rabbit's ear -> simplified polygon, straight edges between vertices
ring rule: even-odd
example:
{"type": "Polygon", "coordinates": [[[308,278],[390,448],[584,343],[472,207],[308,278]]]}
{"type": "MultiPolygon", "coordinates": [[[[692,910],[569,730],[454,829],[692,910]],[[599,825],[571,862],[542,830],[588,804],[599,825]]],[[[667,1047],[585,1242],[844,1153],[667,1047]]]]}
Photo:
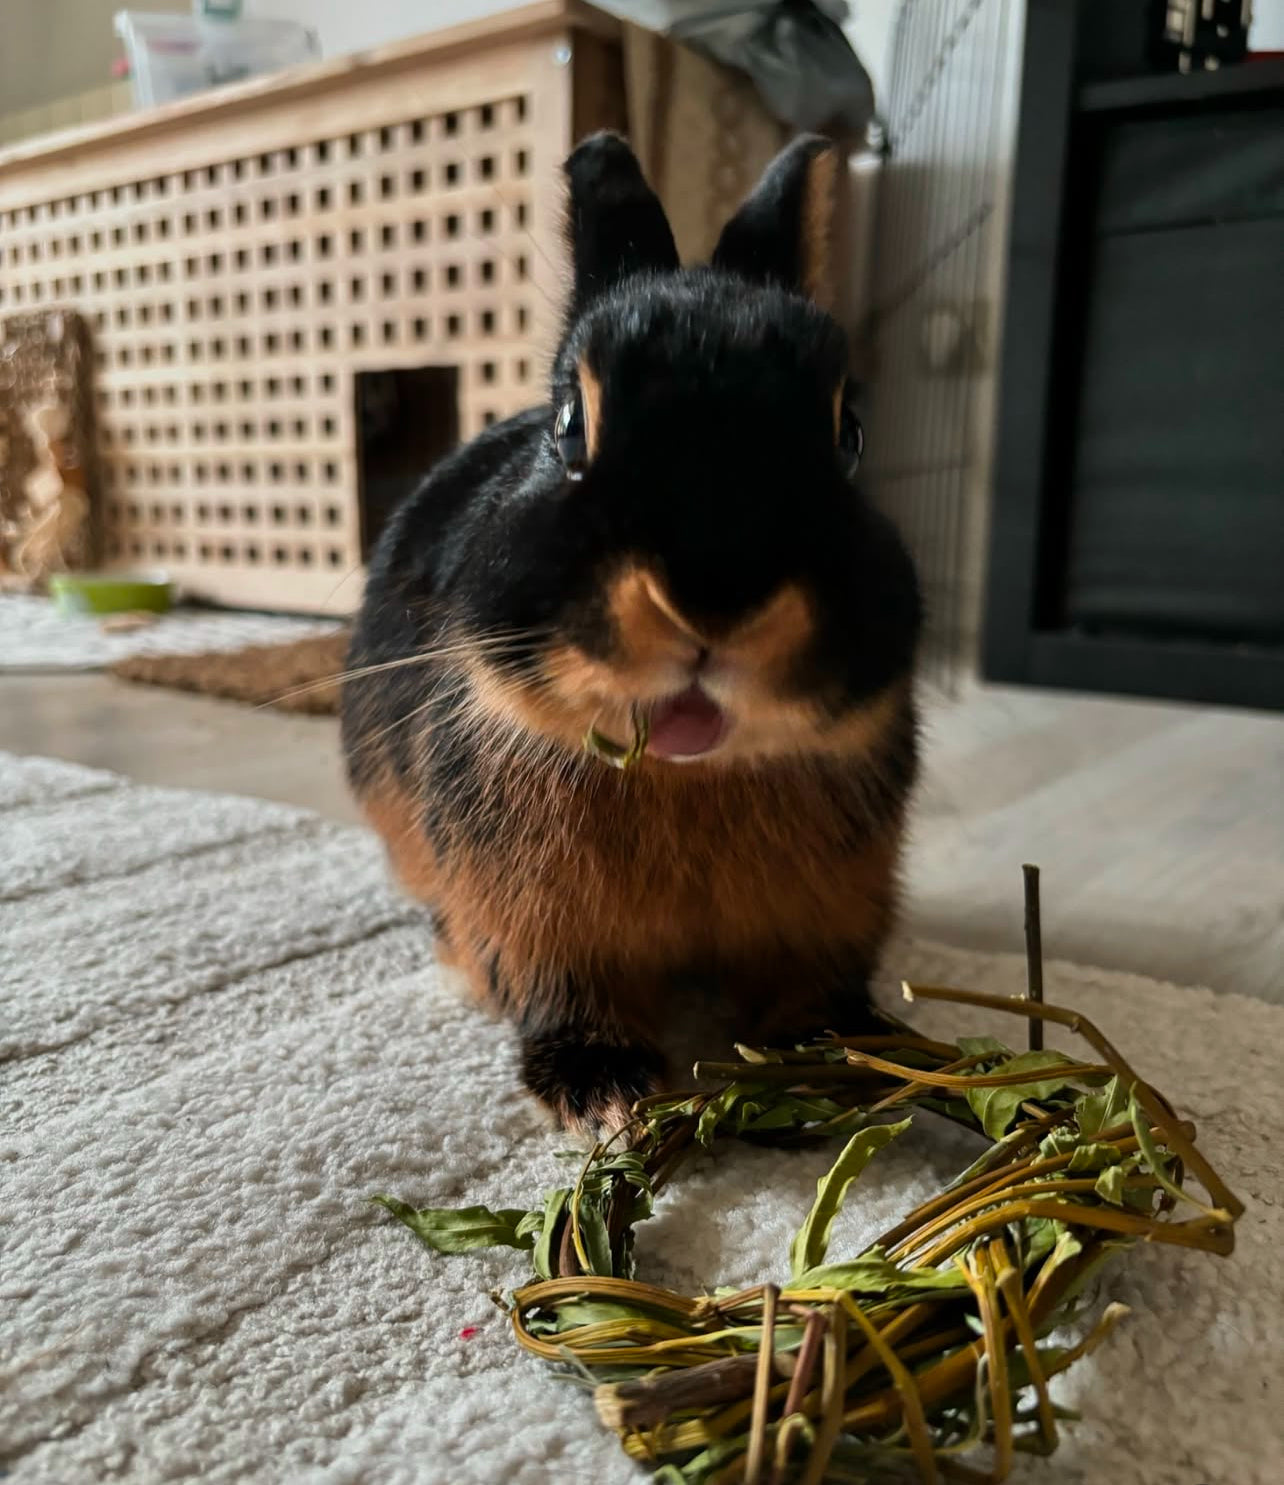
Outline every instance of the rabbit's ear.
{"type": "Polygon", "coordinates": [[[589,137],[569,156],[564,168],[569,184],[568,228],[574,268],[574,311],[582,311],[589,302],[619,281],[635,272],[674,270],[680,263],[670,227],[657,197],[647,185],[638,162],[628,145],[618,136],[603,132],[589,137]]]}
{"type": "Polygon", "coordinates": [[[829,293],[830,227],[839,152],[830,140],[809,134],[796,139],[771,162],[757,186],[723,230],[712,258],[713,265],[758,282],[772,282],[823,301],[829,293]]]}

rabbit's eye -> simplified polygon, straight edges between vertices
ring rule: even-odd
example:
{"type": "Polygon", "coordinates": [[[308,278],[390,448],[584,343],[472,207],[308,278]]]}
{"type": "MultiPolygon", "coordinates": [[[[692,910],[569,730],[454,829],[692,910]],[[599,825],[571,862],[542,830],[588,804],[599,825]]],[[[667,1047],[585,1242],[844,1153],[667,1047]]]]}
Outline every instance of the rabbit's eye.
{"type": "Polygon", "coordinates": [[[581,398],[577,395],[564,403],[558,414],[554,430],[554,440],[568,478],[576,481],[582,479],[587,463],[587,440],[581,398]]]}
{"type": "Polygon", "coordinates": [[[850,407],[843,405],[839,428],[838,449],[848,476],[855,474],[864,450],[864,436],[862,426],[850,407]]]}

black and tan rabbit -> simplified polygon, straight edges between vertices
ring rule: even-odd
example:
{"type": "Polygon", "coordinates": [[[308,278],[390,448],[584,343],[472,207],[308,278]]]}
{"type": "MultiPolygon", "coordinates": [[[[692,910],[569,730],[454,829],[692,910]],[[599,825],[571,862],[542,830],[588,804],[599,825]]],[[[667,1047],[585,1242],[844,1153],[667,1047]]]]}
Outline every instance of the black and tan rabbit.
{"type": "Polygon", "coordinates": [[[568,1127],[619,1126],[632,1102],[664,1081],[663,1028],[675,985],[699,983],[730,1002],[741,1039],[798,1037],[861,1023],[868,979],[892,922],[906,806],[917,765],[912,672],[921,614],[916,578],[902,541],[852,484],[861,435],[849,405],[845,334],[812,299],[827,256],[823,236],[837,156],[823,139],[801,138],[784,151],[722,233],[710,265],[682,269],[663,210],[621,139],[600,134],[578,147],[566,163],[574,284],[546,403],[490,429],[439,465],[392,519],[373,561],[343,697],[343,734],[351,782],[407,890],[432,908],[441,958],[465,972],[478,994],[517,1025],[526,1084],[568,1127]],[[624,748],[645,730],[645,752],[621,771],[584,748],[590,730],[624,748]]]}

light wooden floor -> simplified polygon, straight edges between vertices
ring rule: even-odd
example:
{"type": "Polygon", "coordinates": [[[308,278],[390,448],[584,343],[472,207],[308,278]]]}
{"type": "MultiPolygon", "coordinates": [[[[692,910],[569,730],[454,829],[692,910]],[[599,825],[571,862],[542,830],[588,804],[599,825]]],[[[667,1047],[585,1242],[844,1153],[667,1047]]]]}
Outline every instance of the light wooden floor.
{"type": "MultiPolygon", "coordinates": [[[[1021,948],[1021,862],[1032,859],[1042,865],[1046,954],[1284,1002],[1284,717],[1000,688],[971,688],[960,700],[928,706],[928,771],[917,809],[908,873],[908,926],[913,932],[973,948],[1021,948]]],[[[0,676],[0,749],[50,755],[116,770],[145,782],[247,793],[306,806],[343,822],[358,818],[341,780],[334,722],[287,716],[120,683],[102,675],[16,676],[0,676]]]]}

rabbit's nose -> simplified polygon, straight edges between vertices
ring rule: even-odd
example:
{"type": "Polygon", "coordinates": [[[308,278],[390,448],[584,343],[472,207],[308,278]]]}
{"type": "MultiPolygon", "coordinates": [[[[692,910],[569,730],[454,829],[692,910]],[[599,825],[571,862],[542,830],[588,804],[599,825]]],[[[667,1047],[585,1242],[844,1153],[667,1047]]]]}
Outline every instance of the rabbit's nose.
{"type": "Polygon", "coordinates": [[[680,611],[660,579],[653,572],[645,572],[642,576],[642,586],[646,599],[658,615],[671,626],[677,635],[687,642],[697,646],[699,654],[707,656],[708,648],[705,637],[691,620],[680,611]]]}
{"type": "Polygon", "coordinates": [[[626,568],[614,578],[607,593],[607,607],[619,634],[633,647],[664,651],[694,657],[707,649],[709,641],[693,621],[678,608],[663,581],[650,567],[637,565],[626,568]]]}

